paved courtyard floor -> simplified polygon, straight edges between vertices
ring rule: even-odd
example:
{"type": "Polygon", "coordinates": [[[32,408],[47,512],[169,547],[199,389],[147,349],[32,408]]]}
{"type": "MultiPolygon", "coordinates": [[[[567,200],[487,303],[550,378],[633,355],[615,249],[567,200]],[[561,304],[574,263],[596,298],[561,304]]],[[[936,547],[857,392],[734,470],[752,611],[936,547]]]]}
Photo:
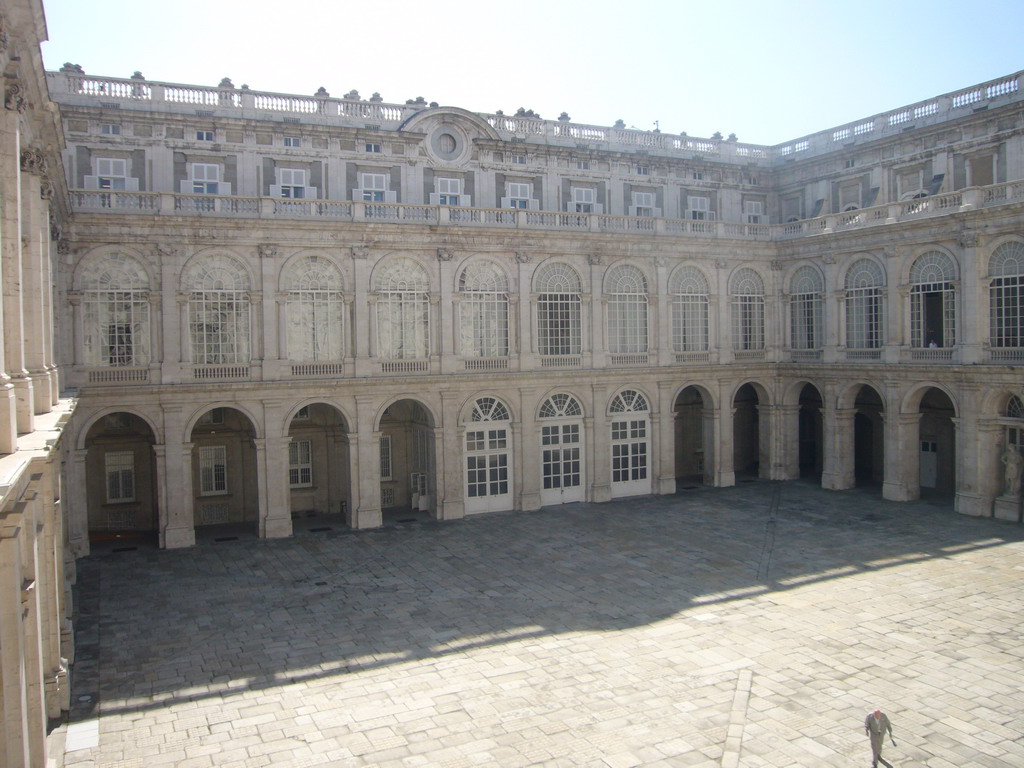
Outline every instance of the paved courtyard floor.
{"type": "Polygon", "coordinates": [[[887,744],[884,758],[900,768],[989,768],[1024,765],[1024,526],[957,516],[949,507],[925,502],[893,504],[864,491],[826,492],[805,483],[754,482],[727,489],[694,489],[671,496],[479,516],[456,522],[407,522],[372,531],[305,529],[286,540],[237,539],[172,551],[148,549],[94,554],[79,563],[75,705],[62,759],[71,768],[313,766],[584,766],[815,767],[871,765],[864,715],[879,706],[892,718],[897,746],[887,744]]]}

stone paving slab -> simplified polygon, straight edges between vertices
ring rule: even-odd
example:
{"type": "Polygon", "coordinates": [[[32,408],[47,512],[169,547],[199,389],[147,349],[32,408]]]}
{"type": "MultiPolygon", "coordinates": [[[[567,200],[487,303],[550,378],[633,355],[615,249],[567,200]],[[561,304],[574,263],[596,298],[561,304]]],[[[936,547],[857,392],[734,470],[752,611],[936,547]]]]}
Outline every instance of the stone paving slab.
{"type": "Polygon", "coordinates": [[[224,541],[184,550],[95,553],[79,563],[72,733],[98,725],[98,739],[69,739],[63,763],[70,767],[431,766],[759,767],[868,766],[871,754],[862,727],[865,712],[880,706],[893,720],[898,747],[886,746],[886,759],[900,768],[984,768],[1024,764],[1024,642],[1024,529],[1017,524],[961,517],[939,503],[889,503],[866,491],[825,492],[808,484],[759,482],[600,505],[580,504],[526,513],[498,513],[449,523],[415,522],[369,531],[300,531],[293,539],[224,541]]]}

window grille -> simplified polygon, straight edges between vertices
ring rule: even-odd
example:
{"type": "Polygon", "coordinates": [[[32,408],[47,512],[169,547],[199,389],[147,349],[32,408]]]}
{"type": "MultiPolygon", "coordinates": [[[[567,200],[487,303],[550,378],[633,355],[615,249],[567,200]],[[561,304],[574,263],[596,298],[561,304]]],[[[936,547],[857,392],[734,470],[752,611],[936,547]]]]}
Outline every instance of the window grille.
{"type": "Polygon", "coordinates": [[[131,450],[105,453],[105,467],[107,482],[107,503],[122,503],[135,501],[134,454],[131,450]]]}
{"type": "Polygon", "coordinates": [[[429,286],[426,274],[423,268],[410,259],[396,259],[385,265],[377,279],[378,356],[384,359],[423,359],[429,356],[429,286]]]}
{"type": "Polygon", "coordinates": [[[634,390],[627,389],[617,394],[611,402],[609,409],[610,414],[643,414],[642,418],[614,418],[611,422],[611,466],[613,483],[622,483],[647,479],[648,469],[648,420],[646,416],[649,408],[646,398],[640,393],[634,390]]]}
{"type": "Polygon", "coordinates": [[[570,422],[541,424],[541,453],[542,489],[549,490],[579,489],[582,481],[581,432],[580,418],[584,415],[578,401],[569,394],[559,393],[548,397],[539,408],[538,415],[540,419],[555,420],[575,419],[570,422]]]}
{"type": "Polygon", "coordinates": [[[846,347],[853,349],[868,349],[882,347],[883,288],[885,284],[884,272],[876,262],[866,259],[862,259],[851,266],[845,281],[846,295],[845,305],[846,315],[846,347]]]}
{"type": "Polygon", "coordinates": [[[571,355],[582,354],[581,322],[582,284],[578,274],[568,265],[554,263],[542,266],[538,271],[535,280],[537,296],[537,352],[542,355],[571,355]]]}
{"type": "Polygon", "coordinates": [[[673,328],[672,326],[673,348],[674,352],[685,352],[706,351],[709,347],[709,286],[706,278],[696,267],[684,266],[676,271],[671,277],[669,289],[673,297],[672,310],[673,328]]]}
{"type": "Polygon", "coordinates": [[[508,280],[504,271],[493,262],[479,261],[466,267],[459,279],[460,304],[459,309],[461,345],[461,354],[465,357],[491,358],[509,356],[509,313],[508,280]]]}
{"type": "Polygon", "coordinates": [[[765,345],[764,328],[764,287],[760,274],[749,268],[742,268],[734,274],[730,283],[732,306],[733,345],[734,350],[763,350],[765,345]]]}
{"type": "Polygon", "coordinates": [[[203,446],[199,448],[200,468],[200,495],[210,495],[223,494],[227,492],[226,466],[226,446],[203,446]]]}
{"type": "Polygon", "coordinates": [[[937,251],[930,251],[916,259],[910,271],[911,293],[911,345],[915,347],[953,347],[956,342],[956,292],[954,283],[957,279],[956,263],[947,254],[937,251]]]}
{"type": "Polygon", "coordinates": [[[248,276],[243,267],[229,256],[217,255],[206,259],[195,266],[185,282],[190,291],[189,306],[190,331],[194,361],[199,364],[228,364],[247,363],[250,358],[250,305],[248,276]]]}
{"type": "Polygon", "coordinates": [[[997,348],[1017,348],[1024,347],[1024,244],[1017,242],[1009,242],[997,248],[991,259],[989,268],[990,284],[990,331],[989,338],[990,346],[997,348]]]}
{"type": "Polygon", "coordinates": [[[392,470],[392,443],[390,435],[381,435],[380,440],[380,479],[383,481],[389,481],[393,479],[392,470]]]}
{"type": "Polygon", "coordinates": [[[538,417],[542,419],[548,419],[572,417],[579,417],[583,415],[583,411],[578,401],[573,396],[563,393],[559,393],[551,396],[543,402],[538,412],[538,417]]]}
{"type": "Polygon", "coordinates": [[[312,486],[311,440],[293,440],[289,445],[289,485],[293,488],[312,486]]]}
{"type": "Polygon", "coordinates": [[[106,255],[89,267],[82,282],[83,296],[83,349],[86,365],[121,367],[147,365],[150,360],[149,348],[150,320],[148,293],[148,277],[139,263],[130,256],[115,253],[106,255]]]}
{"type": "Polygon", "coordinates": [[[304,258],[291,269],[288,280],[287,317],[287,343],[289,360],[300,362],[338,361],[344,357],[344,335],[343,330],[344,304],[341,271],[327,259],[314,255],[304,258]]]}
{"type": "Polygon", "coordinates": [[[629,265],[623,265],[611,270],[607,282],[607,293],[608,351],[614,354],[643,353],[648,351],[648,318],[647,285],[646,277],[637,267],[629,265]]]}
{"type": "Polygon", "coordinates": [[[819,349],[822,344],[822,329],[824,281],[820,273],[812,267],[804,266],[797,270],[790,281],[791,349],[808,350],[819,349]]]}

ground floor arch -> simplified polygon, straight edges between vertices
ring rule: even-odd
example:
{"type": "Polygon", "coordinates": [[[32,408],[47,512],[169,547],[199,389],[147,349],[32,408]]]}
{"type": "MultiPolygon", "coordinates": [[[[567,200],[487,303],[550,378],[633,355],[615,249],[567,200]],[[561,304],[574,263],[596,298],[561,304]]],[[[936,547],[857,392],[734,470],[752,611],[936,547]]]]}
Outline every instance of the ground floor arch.
{"type": "Polygon", "coordinates": [[[499,399],[485,396],[475,399],[463,425],[464,502],[464,510],[466,514],[507,510],[513,508],[515,495],[514,447],[510,412],[508,406],[499,399]]]}
{"type": "Polygon", "coordinates": [[[947,393],[936,387],[930,387],[921,394],[918,410],[920,417],[918,424],[917,478],[921,494],[944,498],[952,498],[957,490],[956,429],[954,423],[956,412],[953,402],[947,393]]]}
{"type": "Polygon", "coordinates": [[[763,401],[764,392],[760,386],[748,382],[739,387],[733,397],[732,405],[733,413],[733,468],[736,479],[753,479],[760,476],[762,469],[770,466],[769,444],[768,443],[769,429],[762,425],[762,406],[768,404],[763,401]]]}
{"type": "Polygon", "coordinates": [[[571,394],[561,392],[550,395],[543,400],[538,411],[540,454],[540,500],[542,505],[546,506],[583,501],[586,493],[586,469],[584,445],[584,410],[578,398],[571,394]]]}
{"type": "Polygon", "coordinates": [[[302,516],[346,515],[352,504],[351,451],[348,421],[336,406],[322,402],[314,402],[297,409],[290,420],[288,428],[288,460],[287,475],[289,506],[292,519],[302,516]]]}
{"type": "Polygon", "coordinates": [[[257,430],[250,417],[243,410],[227,406],[218,406],[203,410],[194,423],[189,433],[191,447],[192,515],[193,525],[197,531],[214,526],[232,526],[233,532],[248,530],[257,535],[260,515],[259,490],[261,468],[257,459],[257,451],[263,447],[257,444],[257,430]]]}
{"type": "Polygon", "coordinates": [[[854,481],[857,486],[879,486],[885,480],[885,411],[882,398],[874,387],[866,384],[860,386],[854,399],[854,419],[852,440],[853,468],[854,481]]]}
{"type": "Polygon", "coordinates": [[[436,514],[436,494],[437,490],[435,442],[437,438],[435,420],[430,410],[417,400],[408,398],[395,401],[385,408],[379,420],[379,457],[380,506],[383,515],[398,515],[409,512],[436,514]]]}
{"type": "Polygon", "coordinates": [[[689,385],[682,389],[676,397],[673,407],[674,461],[677,486],[684,486],[695,483],[713,484],[716,441],[714,437],[714,411],[710,396],[701,386],[689,385]]]}
{"type": "Polygon", "coordinates": [[[820,481],[824,466],[823,400],[820,392],[814,384],[807,383],[800,389],[797,428],[798,477],[812,479],[820,481]]]}

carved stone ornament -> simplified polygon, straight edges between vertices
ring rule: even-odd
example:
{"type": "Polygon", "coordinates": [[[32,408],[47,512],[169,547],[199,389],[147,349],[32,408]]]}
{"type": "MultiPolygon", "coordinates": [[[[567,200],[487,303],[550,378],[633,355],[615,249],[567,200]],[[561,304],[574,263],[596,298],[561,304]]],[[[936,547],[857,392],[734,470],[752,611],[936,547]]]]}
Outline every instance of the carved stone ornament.
{"type": "Polygon", "coordinates": [[[168,259],[173,259],[179,254],[179,250],[177,247],[168,245],[156,245],[155,250],[157,257],[161,259],[165,258],[168,259]]]}
{"type": "Polygon", "coordinates": [[[23,113],[27,110],[28,104],[27,100],[23,97],[23,90],[20,84],[15,82],[7,84],[5,91],[5,107],[6,109],[23,113]]]}
{"type": "Polygon", "coordinates": [[[978,246],[978,233],[974,230],[966,228],[958,232],[958,243],[960,248],[973,248],[978,246]]]}
{"type": "Polygon", "coordinates": [[[352,250],[351,248],[353,258],[363,260],[367,259],[369,254],[369,248],[365,246],[352,246],[352,250]]]}
{"type": "Polygon", "coordinates": [[[599,254],[588,254],[588,263],[593,266],[599,266],[603,264],[603,257],[599,254]]]}
{"type": "Polygon", "coordinates": [[[63,256],[68,256],[71,252],[71,246],[69,241],[65,239],[61,239],[57,241],[57,251],[58,255],[63,256]]]}
{"type": "Polygon", "coordinates": [[[47,162],[43,153],[39,150],[35,148],[26,148],[21,151],[21,171],[34,174],[44,174],[47,169],[47,162]]]}
{"type": "Polygon", "coordinates": [[[532,262],[533,258],[532,253],[525,251],[517,251],[515,254],[515,258],[518,263],[527,264],[532,262]]]}
{"type": "Polygon", "coordinates": [[[836,263],[836,255],[832,252],[825,252],[822,257],[822,262],[828,265],[832,265],[836,263]]]}
{"type": "Polygon", "coordinates": [[[54,218],[52,208],[49,215],[50,233],[50,237],[51,241],[60,241],[62,237],[62,227],[54,218]]]}
{"type": "Polygon", "coordinates": [[[446,248],[438,248],[437,252],[437,256],[440,261],[447,262],[452,260],[454,256],[453,250],[446,248]]]}
{"type": "Polygon", "coordinates": [[[40,196],[42,200],[50,201],[54,195],[54,187],[48,176],[42,175],[40,183],[40,196]]]}
{"type": "Polygon", "coordinates": [[[257,246],[258,253],[261,258],[268,259],[276,257],[278,250],[276,245],[263,243],[257,246]]]}
{"type": "Polygon", "coordinates": [[[785,268],[785,264],[780,260],[775,260],[771,262],[771,267],[770,267],[772,271],[783,271],[785,268]]]}
{"type": "Polygon", "coordinates": [[[7,50],[9,46],[9,36],[7,20],[5,14],[0,10],[0,52],[3,52],[7,50]]]}
{"type": "Polygon", "coordinates": [[[725,259],[716,259],[715,264],[716,268],[721,269],[725,269],[729,266],[725,259]]]}

